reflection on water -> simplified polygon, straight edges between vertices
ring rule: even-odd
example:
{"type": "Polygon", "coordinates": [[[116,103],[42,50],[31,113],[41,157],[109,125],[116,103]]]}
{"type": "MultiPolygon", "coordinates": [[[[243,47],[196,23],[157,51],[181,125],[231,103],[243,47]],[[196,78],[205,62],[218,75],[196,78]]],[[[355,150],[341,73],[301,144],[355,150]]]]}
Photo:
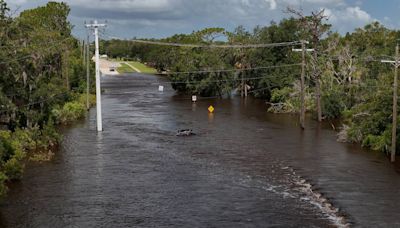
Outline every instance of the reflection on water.
{"type": "Polygon", "coordinates": [[[193,103],[190,96],[176,96],[168,86],[161,92],[149,82],[146,86],[139,80],[153,80],[155,85],[163,84],[164,79],[153,76],[129,75],[104,78],[104,132],[97,134],[94,109],[90,113],[88,120],[65,130],[65,139],[61,150],[52,162],[44,164],[30,164],[22,181],[13,185],[8,198],[1,206],[0,227],[265,227],[269,226],[290,227],[325,227],[331,225],[343,226],[348,223],[363,227],[391,227],[400,226],[400,220],[397,211],[400,206],[398,191],[400,184],[399,176],[383,155],[364,151],[357,146],[338,143],[336,137],[329,124],[318,124],[308,118],[306,131],[300,131],[297,116],[268,114],[263,100],[234,98],[230,99],[203,99],[193,103]],[[193,129],[196,135],[192,137],[175,137],[177,129],[193,129]],[[217,109],[214,114],[208,113],[207,109],[211,104],[217,109]]]}
{"type": "Polygon", "coordinates": [[[208,113],[208,121],[209,123],[213,123],[214,119],[214,113],[208,113]]]}

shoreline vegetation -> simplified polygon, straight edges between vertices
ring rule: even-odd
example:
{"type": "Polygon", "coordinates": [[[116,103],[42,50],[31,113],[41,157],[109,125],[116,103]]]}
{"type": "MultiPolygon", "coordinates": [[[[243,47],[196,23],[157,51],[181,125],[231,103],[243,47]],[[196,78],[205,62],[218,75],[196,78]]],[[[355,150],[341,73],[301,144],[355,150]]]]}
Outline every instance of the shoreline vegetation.
{"type": "MultiPolygon", "coordinates": [[[[102,41],[102,46],[110,58],[121,57],[140,60],[147,63],[159,72],[167,72],[174,88],[178,93],[208,97],[218,96],[225,97],[235,91],[242,95],[246,93],[257,98],[266,99],[268,111],[275,113],[298,113],[300,109],[300,94],[301,54],[291,50],[300,46],[284,46],[264,48],[209,48],[193,47],[193,43],[203,47],[208,45],[267,44],[280,43],[304,40],[309,42],[306,47],[315,51],[306,54],[305,98],[306,110],[316,116],[317,120],[325,121],[333,119],[341,119],[343,126],[334,128],[339,131],[338,140],[342,142],[359,143],[364,147],[383,152],[390,152],[392,123],[393,87],[393,67],[379,61],[395,55],[396,44],[400,37],[400,31],[387,28],[378,22],[373,22],[346,34],[339,34],[331,29],[323,10],[314,12],[310,17],[292,9],[288,9],[292,16],[279,22],[272,22],[266,26],[257,26],[252,31],[240,26],[233,31],[228,31],[223,28],[208,28],[188,34],[178,34],[164,39],[143,39],[139,42],[115,39],[102,41]],[[172,44],[192,44],[185,47],[177,47],[172,44]]],[[[397,134],[397,148],[400,148],[400,135],[397,134]]]]}
{"type": "MultiPolygon", "coordinates": [[[[10,10],[4,0],[0,0],[0,46],[2,50],[0,56],[0,198],[5,196],[8,190],[7,183],[19,180],[23,177],[25,162],[30,161],[42,162],[50,160],[53,156],[62,140],[62,136],[58,132],[58,126],[70,124],[76,120],[84,118],[87,112],[86,103],[86,68],[84,64],[82,46],[78,40],[71,35],[72,26],[67,20],[70,9],[65,3],[51,2],[44,6],[24,11],[18,16],[10,15],[10,10]]],[[[95,105],[95,95],[90,95],[90,105],[95,105]]],[[[90,62],[92,73],[94,68],[94,64],[90,62]]],[[[90,86],[92,93],[94,88],[93,82],[90,86]]],[[[93,74],[90,81],[94,81],[93,74]]]]}

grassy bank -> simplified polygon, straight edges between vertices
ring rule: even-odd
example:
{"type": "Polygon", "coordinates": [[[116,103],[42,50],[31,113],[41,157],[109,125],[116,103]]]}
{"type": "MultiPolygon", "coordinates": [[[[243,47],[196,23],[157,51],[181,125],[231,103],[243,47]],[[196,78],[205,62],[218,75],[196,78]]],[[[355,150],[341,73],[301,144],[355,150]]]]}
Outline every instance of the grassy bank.
{"type": "MultiPolygon", "coordinates": [[[[30,128],[18,128],[13,131],[6,130],[0,131],[0,197],[4,197],[7,192],[7,183],[11,181],[19,180],[22,178],[26,161],[30,160],[39,162],[51,160],[61,141],[62,137],[57,131],[57,126],[69,124],[77,120],[85,117],[86,113],[86,95],[78,94],[74,94],[71,100],[63,105],[53,107],[51,116],[48,122],[42,127],[37,126],[30,128]]],[[[95,104],[95,95],[90,95],[90,104],[91,106],[95,104]]]]}
{"type": "Polygon", "coordinates": [[[156,69],[150,67],[142,63],[138,62],[131,61],[133,62],[127,62],[131,65],[137,69],[142,73],[150,74],[154,74],[157,73],[156,69]]]}
{"type": "Polygon", "coordinates": [[[118,73],[132,73],[136,72],[135,70],[130,67],[130,66],[125,63],[120,63],[120,67],[117,68],[118,73]]]}
{"type": "Polygon", "coordinates": [[[134,61],[130,61],[126,63],[122,62],[120,64],[121,66],[116,70],[120,73],[133,73],[138,72],[137,70],[141,71],[139,73],[149,74],[153,74],[157,73],[157,70],[146,65],[142,63],[134,61]]]}

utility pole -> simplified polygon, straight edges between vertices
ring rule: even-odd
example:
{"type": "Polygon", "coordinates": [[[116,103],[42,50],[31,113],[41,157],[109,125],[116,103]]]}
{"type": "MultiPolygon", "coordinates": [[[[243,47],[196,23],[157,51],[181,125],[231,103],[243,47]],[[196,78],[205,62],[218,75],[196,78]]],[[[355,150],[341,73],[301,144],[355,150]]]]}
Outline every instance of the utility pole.
{"type": "MultiPolygon", "coordinates": [[[[314,57],[313,63],[313,67],[314,75],[316,86],[316,96],[317,110],[317,114],[318,122],[322,122],[322,117],[321,98],[321,87],[320,74],[318,71],[318,62],[317,64],[318,55],[316,51],[314,51],[313,54],[313,59],[314,57]]],[[[316,44],[314,44],[314,45],[316,49],[316,44]]]]}
{"type": "Polygon", "coordinates": [[[84,40],[80,40],[80,47],[81,51],[80,49],[81,52],[81,56],[83,59],[84,55],[84,50],[85,52],[84,45],[84,40]]]}
{"type": "Polygon", "coordinates": [[[86,105],[88,112],[90,108],[89,98],[90,94],[90,38],[89,34],[87,34],[86,47],[85,45],[86,53],[85,51],[86,55],[85,57],[86,61],[86,78],[87,82],[86,95],[86,105]]]}
{"type": "Polygon", "coordinates": [[[300,49],[292,49],[292,51],[297,52],[302,52],[302,64],[301,79],[301,101],[300,120],[300,124],[302,129],[304,130],[305,128],[305,115],[306,111],[305,102],[305,78],[306,58],[306,52],[312,52],[315,50],[313,49],[306,49],[306,44],[308,44],[308,42],[306,41],[301,41],[302,48],[300,49]]]}
{"type": "Polygon", "coordinates": [[[82,56],[83,64],[85,67],[86,63],[86,44],[84,38],[82,41],[82,48],[83,52],[82,50],[82,56]]]}
{"type": "Polygon", "coordinates": [[[99,62],[100,64],[99,49],[99,33],[98,31],[99,27],[104,27],[107,25],[105,24],[99,24],[96,19],[93,24],[86,24],[86,28],[89,28],[94,29],[95,43],[95,53],[96,71],[95,69],[96,77],[96,102],[97,112],[97,131],[99,132],[103,131],[102,124],[102,118],[101,97],[101,92],[100,73],[100,69],[99,62]]]}
{"type": "Polygon", "coordinates": [[[244,89],[244,97],[247,98],[248,96],[248,90],[246,81],[244,80],[246,72],[245,69],[245,67],[242,72],[242,92],[244,89]]]}
{"type": "Polygon", "coordinates": [[[399,46],[397,42],[396,48],[396,52],[395,61],[387,60],[383,60],[380,62],[384,63],[388,63],[392,64],[395,68],[394,80],[393,89],[393,111],[392,128],[391,157],[391,162],[395,162],[396,153],[397,125],[397,119],[398,93],[398,69],[400,65],[399,46]]]}
{"type": "Polygon", "coordinates": [[[66,86],[69,92],[70,88],[69,72],[69,52],[67,49],[65,52],[65,70],[66,82],[66,86]]]}
{"type": "Polygon", "coordinates": [[[244,74],[243,76],[244,72],[243,70],[241,73],[241,97],[244,97],[244,89],[245,85],[244,80],[244,74]]]}

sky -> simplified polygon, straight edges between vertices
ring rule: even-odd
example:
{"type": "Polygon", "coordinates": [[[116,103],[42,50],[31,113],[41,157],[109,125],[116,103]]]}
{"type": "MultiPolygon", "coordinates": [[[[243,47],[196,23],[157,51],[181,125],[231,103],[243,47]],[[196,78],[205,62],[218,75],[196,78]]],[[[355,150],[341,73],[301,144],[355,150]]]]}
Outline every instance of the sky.
{"type": "MultiPolygon", "coordinates": [[[[306,13],[324,8],[329,19],[329,23],[333,25],[333,30],[343,34],[374,21],[378,21],[391,29],[400,29],[400,23],[398,13],[400,9],[400,0],[281,0],[63,0],[71,6],[70,20],[74,27],[73,33],[79,37],[85,37],[86,31],[83,23],[96,19],[100,22],[107,21],[106,38],[114,37],[127,39],[135,37],[140,38],[163,38],[179,33],[188,33],[208,27],[222,27],[230,31],[241,24],[250,30],[258,25],[264,26],[273,21],[278,22],[282,19],[290,16],[284,10],[289,6],[296,9],[301,9],[306,13]]],[[[46,4],[47,0],[6,0],[10,7],[18,12],[46,4]]]]}

